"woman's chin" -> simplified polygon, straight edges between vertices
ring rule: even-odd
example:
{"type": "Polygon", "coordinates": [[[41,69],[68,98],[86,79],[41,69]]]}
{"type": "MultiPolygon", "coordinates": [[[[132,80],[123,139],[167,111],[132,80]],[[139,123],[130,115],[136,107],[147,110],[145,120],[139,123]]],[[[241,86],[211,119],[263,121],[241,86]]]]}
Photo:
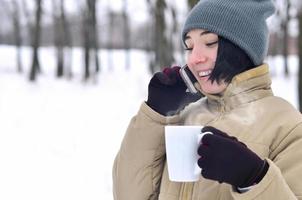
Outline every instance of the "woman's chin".
{"type": "Polygon", "coordinates": [[[223,83],[223,85],[218,85],[214,83],[212,84],[208,84],[208,83],[204,85],[201,85],[201,87],[202,91],[208,94],[218,94],[224,91],[226,87],[223,83]]]}

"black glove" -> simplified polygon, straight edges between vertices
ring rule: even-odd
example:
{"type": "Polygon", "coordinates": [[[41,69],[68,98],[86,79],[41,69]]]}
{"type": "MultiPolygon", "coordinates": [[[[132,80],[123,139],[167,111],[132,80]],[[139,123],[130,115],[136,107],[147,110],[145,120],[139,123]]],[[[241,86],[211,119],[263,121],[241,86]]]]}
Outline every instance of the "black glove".
{"type": "Polygon", "coordinates": [[[202,171],[201,173],[204,178],[219,181],[220,183],[224,182],[240,188],[247,187],[260,182],[265,175],[269,167],[268,163],[264,160],[259,157],[244,144],[238,141],[237,138],[228,136],[227,134],[213,127],[207,126],[202,129],[202,132],[211,132],[214,134],[207,134],[203,137],[198,150],[199,157],[198,164],[202,171]]]}
{"type": "Polygon", "coordinates": [[[201,93],[193,94],[189,92],[186,92],[187,88],[181,77],[179,73],[180,67],[176,66],[171,68],[170,67],[164,68],[163,72],[158,72],[154,74],[149,83],[148,92],[148,99],[146,103],[154,110],[159,113],[166,116],[175,114],[179,111],[183,109],[186,105],[192,102],[196,101],[201,98],[201,93]]]}

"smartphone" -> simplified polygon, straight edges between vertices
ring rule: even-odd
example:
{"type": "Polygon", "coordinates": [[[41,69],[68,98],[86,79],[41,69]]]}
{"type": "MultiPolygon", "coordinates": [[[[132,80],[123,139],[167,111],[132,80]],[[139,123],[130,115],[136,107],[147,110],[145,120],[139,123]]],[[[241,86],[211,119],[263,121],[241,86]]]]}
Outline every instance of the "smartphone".
{"type": "Polygon", "coordinates": [[[180,70],[180,74],[187,87],[190,92],[195,94],[196,93],[198,92],[194,85],[195,82],[197,82],[197,80],[194,76],[193,73],[192,73],[187,65],[184,65],[180,70]]]}

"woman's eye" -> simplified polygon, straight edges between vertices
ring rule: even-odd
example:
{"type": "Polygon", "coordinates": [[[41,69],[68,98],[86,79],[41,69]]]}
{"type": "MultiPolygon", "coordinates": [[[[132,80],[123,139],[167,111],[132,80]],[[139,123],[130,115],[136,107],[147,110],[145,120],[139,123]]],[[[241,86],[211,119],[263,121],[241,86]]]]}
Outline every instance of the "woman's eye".
{"type": "Polygon", "coordinates": [[[212,42],[205,44],[209,47],[216,45],[218,43],[218,39],[217,41],[212,42]]]}
{"type": "Polygon", "coordinates": [[[192,51],[193,48],[189,47],[186,47],[185,50],[188,51],[192,51]]]}

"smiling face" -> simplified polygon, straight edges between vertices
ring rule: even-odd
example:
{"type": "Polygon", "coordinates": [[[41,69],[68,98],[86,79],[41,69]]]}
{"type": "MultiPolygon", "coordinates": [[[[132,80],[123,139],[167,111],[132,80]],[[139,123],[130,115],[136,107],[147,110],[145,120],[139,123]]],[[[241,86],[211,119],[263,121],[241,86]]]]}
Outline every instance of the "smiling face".
{"type": "Polygon", "coordinates": [[[222,80],[218,84],[215,80],[212,84],[212,82],[209,78],[215,66],[215,62],[217,57],[218,47],[218,35],[202,29],[193,29],[186,34],[185,41],[187,53],[187,64],[189,68],[192,72],[196,78],[202,89],[205,93],[212,94],[218,94],[224,91],[228,84],[222,80]]]}

